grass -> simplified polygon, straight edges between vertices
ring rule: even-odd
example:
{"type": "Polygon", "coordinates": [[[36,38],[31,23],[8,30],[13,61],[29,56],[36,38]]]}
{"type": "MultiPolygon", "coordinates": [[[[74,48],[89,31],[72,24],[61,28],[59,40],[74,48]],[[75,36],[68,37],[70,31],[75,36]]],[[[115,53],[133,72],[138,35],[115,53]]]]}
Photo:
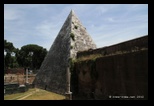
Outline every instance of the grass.
{"type": "Polygon", "coordinates": [[[65,96],[61,95],[51,92],[36,88],[32,88],[34,89],[29,89],[28,91],[24,93],[20,93],[8,95],[4,96],[4,100],[16,100],[22,98],[27,95],[31,93],[34,92],[34,93],[31,95],[21,100],[64,100],[65,98],[65,96]],[[36,91],[37,89],[38,91],[36,91]],[[35,92],[33,91],[35,91],[37,92],[35,92]]]}
{"type": "Polygon", "coordinates": [[[36,90],[34,89],[29,89],[28,91],[23,93],[19,93],[7,95],[4,96],[4,100],[16,100],[34,91],[36,90]]]}
{"type": "Polygon", "coordinates": [[[95,60],[96,58],[103,57],[103,55],[99,54],[91,54],[93,55],[83,56],[81,57],[76,60],[76,62],[88,60],[92,60],[90,59],[95,60]]]}
{"type": "Polygon", "coordinates": [[[40,90],[36,93],[35,93],[32,95],[22,100],[64,100],[65,98],[65,96],[61,95],[51,92],[44,90],[40,90]]]}
{"type": "Polygon", "coordinates": [[[85,61],[86,60],[96,60],[98,58],[102,57],[106,56],[104,57],[109,56],[121,54],[129,53],[138,51],[143,50],[148,50],[148,48],[142,48],[139,50],[132,49],[131,51],[117,51],[106,55],[100,54],[93,54],[80,57],[75,60],[75,62],[85,61]]]}

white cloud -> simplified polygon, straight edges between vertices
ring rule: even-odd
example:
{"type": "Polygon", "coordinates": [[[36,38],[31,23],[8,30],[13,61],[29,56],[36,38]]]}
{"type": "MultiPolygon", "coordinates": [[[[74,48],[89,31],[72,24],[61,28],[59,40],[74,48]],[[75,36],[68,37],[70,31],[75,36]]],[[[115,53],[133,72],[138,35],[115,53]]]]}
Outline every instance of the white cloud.
{"type": "Polygon", "coordinates": [[[71,9],[73,9],[78,17],[98,46],[99,47],[100,47],[114,43],[117,43],[124,40],[133,38],[134,37],[141,36],[148,33],[148,14],[147,5],[129,5],[115,4],[117,5],[111,4],[71,4],[73,5],[66,4],[68,5],[62,4],[26,4],[17,4],[19,5],[13,4],[6,4],[8,5],[4,5],[4,38],[14,43],[16,47],[20,47],[26,44],[30,43],[34,43],[42,46],[48,49],[48,51],[50,47],[55,39],[61,28],[69,13],[71,9]]]}
{"type": "Polygon", "coordinates": [[[5,21],[12,20],[16,20],[20,18],[22,16],[18,14],[20,13],[20,11],[12,9],[5,9],[4,12],[4,19],[5,21]]]}

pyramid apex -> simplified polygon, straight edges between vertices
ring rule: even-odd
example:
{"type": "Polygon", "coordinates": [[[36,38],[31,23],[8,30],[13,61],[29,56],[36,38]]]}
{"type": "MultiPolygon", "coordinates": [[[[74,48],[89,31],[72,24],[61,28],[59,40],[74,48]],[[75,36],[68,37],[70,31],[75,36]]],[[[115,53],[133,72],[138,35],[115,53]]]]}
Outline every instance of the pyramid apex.
{"type": "Polygon", "coordinates": [[[74,10],[72,8],[70,13],[73,14],[74,14],[74,10]]]}

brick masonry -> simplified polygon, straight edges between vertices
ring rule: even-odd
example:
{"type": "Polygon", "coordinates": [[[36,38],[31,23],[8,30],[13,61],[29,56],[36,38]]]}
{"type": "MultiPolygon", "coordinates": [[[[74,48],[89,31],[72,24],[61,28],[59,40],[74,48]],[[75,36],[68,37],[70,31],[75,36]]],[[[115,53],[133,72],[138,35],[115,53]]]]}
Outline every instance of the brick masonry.
{"type": "Polygon", "coordinates": [[[103,99],[103,100],[110,99],[108,100],[117,99],[121,99],[128,100],[132,99],[141,100],[145,99],[146,101],[148,98],[148,36],[144,36],[144,37],[139,38],[121,43],[118,44],[110,47],[96,49],[91,51],[79,52],[80,55],[78,57],[86,56],[96,54],[100,54],[105,50],[109,52],[107,54],[115,53],[112,55],[105,55],[102,57],[97,58],[96,60],[90,59],[75,62],[74,69],[74,76],[72,76],[72,87],[73,95],[74,99],[78,98],[83,99],[98,99],[96,100],[103,99]],[[116,54],[116,50],[121,52],[120,54],[116,54]],[[130,52],[124,52],[122,51],[127,51],[126,50],[130,52]],[[127,46],[129,46],[128,50],[127,46]],[[138,48],[137,50],[135,49],[138,48]]]}

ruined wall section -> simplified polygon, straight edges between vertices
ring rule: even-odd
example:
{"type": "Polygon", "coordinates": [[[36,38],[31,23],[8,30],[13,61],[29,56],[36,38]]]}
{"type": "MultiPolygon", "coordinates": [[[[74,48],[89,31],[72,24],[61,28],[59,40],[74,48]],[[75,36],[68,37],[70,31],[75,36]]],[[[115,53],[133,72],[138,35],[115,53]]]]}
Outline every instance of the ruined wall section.
{"type": "Polygon", "coordinates": [[[94,50],[79,52],[77,54],[77,59],[74,65],[74,73],[72,73],[72,85],[73,97],[77,97],[81,99],[110,99],[108,100],[115,99],[137,99],[139,100],[144,99],[148,99],[148,36],[144,36],[139,38],[138,38],[124,42],[114,45],[103,48],[99,48],[94,50]],[[117,96],[120,98],[113,98],[113,96],[117,96]],[[98,54],[100,56],[96,58],[95,58],[98,54]],[[121,98],[125,96],[129,98],[121,98]]]}
{"type": "Polygon", "coordinates": [[[139,50],[148,48],[148,35],[138,38],[123,42],[113,45],[109,46],[107,46],[100,48],[92,50],[85,51],[79,52],[77,54],[77,58],[79,58],[83,56],[86,56],[94,54],[101,54],[103,55],[116,54],[116,52],[130,52],[137,51],[139,50]]]}
{"type": "Polygon", "coordinates": [[[98,99],[96,100],[103,99],[107,100],[106,99],[110,100],[115,99],[122,99],[127,100],[136,99],[140,100],[144,99],[148,100],[148,51],[146,50],[143,50],[135,52],[122,54],[97,58],[96,60],[92,60],[82,61],[75,63],[75,68],[77,76],[78,83],[75,84],[75,86],[78,85],[76,91],[73,91],[78,93],[76,93],[79,97],[77,98],[88,99],[98,99]],[[120,98],[114,98],[114,96],[118,96],[120,98]],[[126,97],[127,96],[129,98],[123,98],[124,96],[126,97]]]}

